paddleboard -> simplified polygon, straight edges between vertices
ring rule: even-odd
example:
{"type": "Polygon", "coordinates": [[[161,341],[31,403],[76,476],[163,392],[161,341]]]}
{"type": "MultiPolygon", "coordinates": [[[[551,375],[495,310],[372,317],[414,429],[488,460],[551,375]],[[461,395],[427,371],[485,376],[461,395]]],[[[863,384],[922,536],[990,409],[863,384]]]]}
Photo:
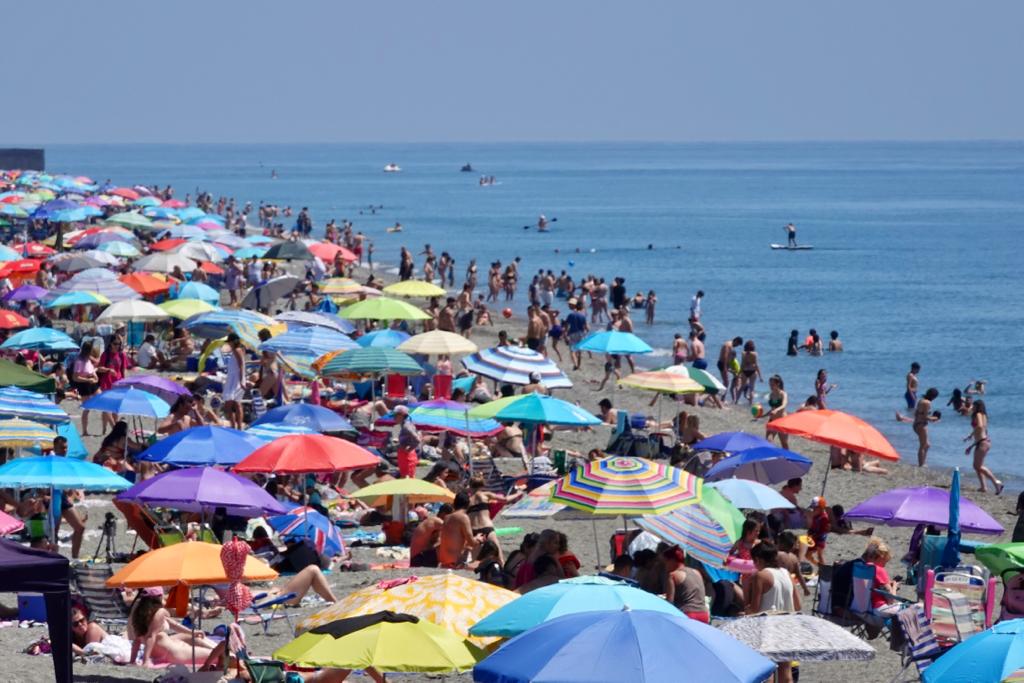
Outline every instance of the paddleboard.
{"type": "Polygon", "coordinates": [[[811,245],[804,245],[790,246],[782,244],[778,244],[772,243],[770,245],[771,249],[776,250],[788,250],[792,251],[803,250],[812,250],[814,247],[811,245]]]}

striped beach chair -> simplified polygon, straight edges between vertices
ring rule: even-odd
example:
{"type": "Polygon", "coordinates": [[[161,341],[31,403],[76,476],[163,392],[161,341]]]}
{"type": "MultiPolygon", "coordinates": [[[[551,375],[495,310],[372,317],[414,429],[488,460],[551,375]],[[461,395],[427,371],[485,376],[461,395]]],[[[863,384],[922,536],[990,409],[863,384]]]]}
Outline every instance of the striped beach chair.
{"type": "Polygon", "coordinates": [[[903,644],[900,655],[902,667],[890,683],[896,683],[921,679],[925,671],[943,652],[932,628],[932,624],[925,614],[924,609],[920,604],[913,604],[899,612],[896,620],[903,635],[903,644]],[[913,678],[906,677],[912,666],[915,674],[913,678]]]}

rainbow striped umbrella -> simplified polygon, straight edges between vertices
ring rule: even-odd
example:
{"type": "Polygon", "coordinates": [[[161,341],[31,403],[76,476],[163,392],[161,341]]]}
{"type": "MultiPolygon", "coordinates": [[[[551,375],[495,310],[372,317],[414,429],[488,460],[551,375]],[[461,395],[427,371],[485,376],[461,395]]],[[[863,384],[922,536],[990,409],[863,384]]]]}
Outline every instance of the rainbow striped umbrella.
{"type": "Polygon", "coordinates": [[[687,549],[687,553],[704,563],[715,567],[722,568],[735,541],[740,537],[744,518],[743,514],[717,491],[709,487],[703,489],[703,498],[700,503],[686,506],[664,514],[636,519],[637,525],[668,543],[687,549]]]}
{"type": "Polygon", "coordinates": [[[44,448],[52,448],[53,439],[56,435],[50,428],[32,421],[15,417],[15,418],[0,420],[0,447],[7,448],[17,448],[22,447],[26,448],[38,445],[44,448]]]}
{"type": "Polygon", "coordinates": [[[622,515],[636,515],[659,514],[701,501],[703,494],[703,480],[677,468],[641,458],[613,456],[580,466],[556,482],[550,497],[551,501],[565,504],[574,508],[599,514],[622,515]]]}

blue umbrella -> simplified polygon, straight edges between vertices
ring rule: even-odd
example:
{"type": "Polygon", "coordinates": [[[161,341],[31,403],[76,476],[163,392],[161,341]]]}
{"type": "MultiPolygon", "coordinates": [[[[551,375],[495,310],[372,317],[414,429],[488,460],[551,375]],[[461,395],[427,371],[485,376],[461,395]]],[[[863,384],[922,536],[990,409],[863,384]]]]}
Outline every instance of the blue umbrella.
{"type": "Polygon", "coordinates": [[[615,330],[598,332],[590,334],[573,347],[575,350],[609,354],[617,354],[622,355],[651,353],[653,349],[645,342],[634,334],[629,332],[622,332],[615,330]]]}
{"type": "Polygon", "coordinates": [[[211,304],[217,306],[220,302],[220,293],[213,288],[205,284],[197,282],[188,282],[173,289],[172,297],[179,299],[197,299],[211,304]]]}
{"type": "Polygon", "coordinates": [[[521,422],[535,424],[542,424],[580,427],[600,424],[601,420],[577,405],[552,397],[536,393],[532,393],[511,403],[493,416],[496,420],[506,422],[521,422]]]}
{"type": "Polygon", "coordinates": [[[252,246],[250,247],[245,247],[235,250],[233,254],[236,259],[248,259],[253,257],[260,258],[266,253],[267,248],[263,247],[252,246]]]}
{"type": "Polygon", "coordinates": [[[360,337],[356,340],[359,346],[365,347],[386,348],[394,349],[406,340],[410,338],[410,335],[399,330],[387,329],[371,332],[360,337]]]}
{"type": "Polygon", "coordinates": [[[162,418],[168,416],[170,412],[170,406],[166,401],[148,392],[130,387],[116,387],[94,396],[82,404],[83,409],[109,413],[117,415],[126,415],[142,417],[162,418]]]}
{"type": "Polygon", "coordinates": [[[280,424],[291,426],[303,427],[316,432],[329,432],[356,431],[347,419],[328,409],[317,405],[305,403],[294,403],[277,407],[268,411],[252,424],[254,426],[280,424]]]}
{"type": "Polygon", "coordinates": [[[315,509],[305,506],[295,506],[285,514],[269,517],[266,522],[284,539],[310,539],[320,553],[326,556],[333,556],[342,553],[344,545],[337,527],[326,517],[315,509]]]}
{"type": "Polygon", "coordinates": [[[794,508],[793,504],[772,488],[752,480],[736,478],[713,482],[705,481],[707,486],[715,489],[738,508],[749,510],[762,510],[785,509],[794,508]]]}
{"type": "Polygon", "coordinates": [[[482,683],[583,683],[637,683],[687,680],[720,683],[757,683],[769,677],[776,668],[773,662],[722,631],[686,617],[645,610],[624,610],[616,612],[571,614],[548,621],[510,640],[474,668],[473,680],[482,683]]]}
{"type": "Polygon", "coordinates": [[[693,444],[693,450],[707,450],[733,453],[759,447],[775,447],[772,443],[761,437],[744,432],[722,432],[693,444]]]}
{"type": "Polygon", "coordinates": [[[942,567],[953,568],[958,566],[960,562],[959,546],[961,538],[960,514],[961,485],[959,468],[954,468],[949,499],[949,514],[947,540],[942,555],[942,567]]]}
{"type": "Polygon", "coordinates": [[[663,598],[635,587],[626,582],[595,576],[579,576],[537,589],[502,606],[470,628],[469,635],[476,637],[513,637],[558,617],[585,612],[615,612],[625,608],[661,612],[672,615],[679,615],[679,610],[663,598]]]}
{"type": "Polygon", "coordinates": [[[356,328],[351,322],[329,313],[300,311],[289,311],[275,315],[275,320],[286,323],[290,330],[299,327],[321,327],[345,334],[352,334],[356,328]]]}
{"type": "MultiPolygon", "coordinates": [[[[742,450],[716,463],[705,475],[705,480],[712,481],[731,478],[750,480],[766,484],[772,484],[802,476],[808,472],[813,464],[811,460],[799,454],[777,447],[768,445],[742,450]]],[[[698,444],[705,442],[711,439],[706,439],[698,444]]]]}
{"type": "Polygon", "coordinates": [[[333,351],[342,350],[349,350],[360,348],[358,344],[347,336],[339,332],[321,327],[303,327],[279,334],[264,342],[260,345],[259,350],[279,353],[311,356],[311,361],[333,351]]]}
{"type": "Polygon", "coordinates": [[[80,348],[67,334],[52,328],[38,327],[24,330],[13,335],[0,345],[0,349],[23,350],[69,351],[76,351],[80,348]]]}
{"type": "Polygon", "coordinates": [[[277,439],[283,436],[302,434],[314,434],[319,433],[315,430],[301,425],[292,425],[280,423],[252,425],[249,429],[245,430],[247,434],[259,439],[264,443],[268,443],[277,439]]]}
{"type": "MultiPolygon", "coordinates": [[[[54,430],[57,436],[62,436],[67,439],[67,457],[78,459],[80,460],[88,458],[90,454],[73,422],[68,422],[56,426],[54,430]]],[[[42,455],[42,449],[37,445],[25,450],[36,455],[42,455]]]]}
{"type": "Polygon", "coordinates": [[[130,482],[106,468],[91,462],[60,456],[35,456],[14,459],[0,467],[0,488],[40,488],[102,490],[123,490],[132,486],[130,482]]]}
{"type": "Polygon", "coordinates": [[[237,464],[254,450],[264,445],[264,441],[242,431],[218,426],[200,426],[181,431],[157,442],[137,456],[139,460],[160,462],[181,467],[204,465],[215,465],[228,466],[237,464]]]}
{"type": "Polygon", "coordinates": [[[950,649],[926,669],[923,675],[924,683],[998,683],[1024,666],[1024,619],[1014,619],[996,624],[991,628],[973,636],[950,649]]]}
{"type": "Polygon", "coordinates": [[[68,414],[45,395],[33,391],[29,391],[13,386],[9,386],[0,389],[0,418],[18,417],[50,424],[66,423],[70,421],[68,414]]]}
{"type": "MultiPolygon", "coordinates": [[[[22,255],[5,245],[0,245],[0,261],[7,261],[18,260],[22,258],[22,255]]],[[[8,295],[4,295],[4,300],[8,300],[8,295]]]]}
{"type": "Polygon", "coordinates": [[[198,208],[193,206],[189,206],[178,210],[177,209],[177,214],[180,219],[186,221],[195,219],[204,216],[205,212],[198,208]]]}

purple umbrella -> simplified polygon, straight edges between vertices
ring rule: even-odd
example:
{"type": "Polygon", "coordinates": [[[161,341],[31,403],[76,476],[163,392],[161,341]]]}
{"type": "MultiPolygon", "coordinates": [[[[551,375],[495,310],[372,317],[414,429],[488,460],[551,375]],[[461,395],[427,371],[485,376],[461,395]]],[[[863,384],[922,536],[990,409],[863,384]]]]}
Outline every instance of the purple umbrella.
{"type": "MultiPolygon", "coordinates": [[[[919,524],[930,524],[940,528],[948,527],[950,515],[950,492],[932,487],[894,489],[881,493],[857,505],[845,514],[846,518],[876,521],[889,526],[915,526],[919,524]]],[[[1003,533],[1003,527],[980,507],[961,495],[959,511],[960,528],[963,532],[998,535],[1003,533]]]]}
{"type": "Polygon", "coordinates": [[[191,392],[183,386],[169,379],[154,375],[135,375],[120,380],[113,385],[117,387],[133,387],[150,393],[166,401],[172,408],[180,396],[191,396],[191,392]]]}
{"type": "Polygon", "coordinates": [[[48,293],[48,289],[34,285],[23,285],[14,289],[3,296],[4,302],[15,301],[20,301],[39,300],[48,293]]]}
{"type": "Polygon", "coordinates": [[[246,517],[283,514],[287,509],[263,489],[251,481],[235,474],[209,467],[197,467],[166,472],[139,483],[118,495],[116,499],[152,507],[165,507],[188,512],[209,513],[220,507],[225,508],[227,514],[246,517]]]}

